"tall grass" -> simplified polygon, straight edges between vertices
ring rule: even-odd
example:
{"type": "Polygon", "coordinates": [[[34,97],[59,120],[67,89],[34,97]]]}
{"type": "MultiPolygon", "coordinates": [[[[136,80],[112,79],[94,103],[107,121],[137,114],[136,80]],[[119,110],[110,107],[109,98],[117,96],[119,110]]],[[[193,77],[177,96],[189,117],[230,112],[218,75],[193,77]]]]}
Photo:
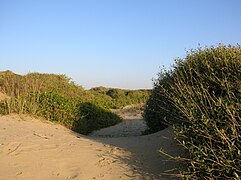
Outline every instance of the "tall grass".
{"type": "Polygon", "coordinates": [[[154,92],[161,98],[155,99],[155,103],[164,99],[165,103],[156,103],[155,109],[165,113],[173,113],[174,119],[167,116],[161,119],[163,124],[173,124],[176,132],[176,139],[189,151],[190,158],[183,159],[186,164],[186,168],[181,172],[184,178],[191,179],[241,179],[241,84],[241,46],[228,46],[220,45],[217,47],[212,47],[203,49],[191,50],[185,59],[178,59],[172,70],[160,74],[159,82],[156,84],[158,91],[154,92]],[[169,108],[174,107],[175,111],[169,108]]]}

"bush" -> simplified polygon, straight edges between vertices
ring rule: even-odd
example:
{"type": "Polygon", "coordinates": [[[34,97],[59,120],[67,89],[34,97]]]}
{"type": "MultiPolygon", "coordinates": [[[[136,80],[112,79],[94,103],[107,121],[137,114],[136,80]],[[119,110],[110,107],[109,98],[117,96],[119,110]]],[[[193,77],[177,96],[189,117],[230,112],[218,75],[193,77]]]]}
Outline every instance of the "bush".
{"type": "Polygon", "coordinates": [[[191,50],[185,59],[179,59],[171,71],[163,76],[169,80],[167,84],[161,81],[157,86],[159,87],[158,91],[152,91],[158,94],[154,102],[161,102],[156,105],[156,111],[173,112],[169,107],[166,111],[167,106],[161,101],[165,98],[165,102],[176,109],[175,114],[181,114],[180,118],[170,119],[164,119],[167,123],[174,124],[178,141],[189,151],[190,159],[185,159],[187,167],[182,173],[184,178],[197,179],[228,179],[226,178],[239,179],[241,176],[241,87],[241,46],[228,46],[220,45],[216,48],[212,47],[204,49],[191,50]]]}
{"type": "Polygon", "coordinates": [[[89,91],[73,83],[70,78],[63,75],[50,74],[32,73],[23,76],[15,74],[10,71],[0,72],[0,92],[7,94],[9,98],[0,102],[0,114],[21,113],[34,115],[43,117],[51,121],[54,121],[62,124],[71,129],[75,129],[79,132],[87,134],[94,130],[113,125],[121,120],[119,117],[110,112],[109,108],[119,108],[134,103],[145,102],[148,96],[148,91],[144,90],[127,91],[127,90],[105,88],[103,87],[95,88],[89,91]],[[110,92],[109,96],[107,92],[110,92]],[[86,109],[86,111],[82,110],[86,109]]]}
{"type": "Polygon", "coordinates": [[[128,105],[139,104],[146,103],[148,99],[150,94],[150,90],[126,90],[109,88],[99,87],[95,87],[97,88],[93,88],[89,91],[96,95],[96,99],[99,103],[101,105],[108,107],[112,109],[117,109],[122,108],[128,105]]]}
{"type": "Polygon", "coordinates": [[[0,91],[1,91],[9,95],[9,98],[0,102],[0,114],[8,114],[12,113],[29,114],[46,118],[48,120],[57,122],[71,129],[74,129],[81,133],[87,134],[94,130],[113,125],[121,120],[120,118],[109,111],[109,106],[112,99],[108,96],[103,94],[96,95],[89,91],[84,91],[81,87],[76,85],[68,78],[64,75],[44,74],[34,73],[23,76],[15,74],[10,71],[6,71],[4,72],[0,72],[0,91]],[[87,109],[81,106],[86,103],[91,103],[92,106],[88,108],[88,117],[84,109],[87,109]],[[99,107],[105,107],[102,109],[99,107]],[[80,119],[82,123],[79,123],[80,119]]]}
{"type": "Polygon", "coordinates": [[[181,115],[181,114],[178,109],[177,109],[173,103],[173,101],[166,96],[166,90],[173,81],[172,76],[171,77],[172,71],[168,71],[162,70],[161,71],[158,75],[159,78],[154,82],[154,87],[151,95],[147,102],[144,112],[144,120],[145,120],[148,127],[148,131],[149,133],[153,133],[164,129],[174,121],[179,119],[181,115]]]}
{"type": "Polygon", "coordinates": [[[0,91],[1,91],[10,96],[15,96],[15,97],[23,94],[27,94],[30,92],[37,92],[35,91],[44,92],[48,92],[53,91],[63,96],[70,97],[76,97],[80,96],[85,93],[84,92],[83,88],[80,86],[78,86],[71,81],[71,79],[64,75],[49,74],[35,73],[30,73],[26,75],[22,76],[14,73],[10,71],[2,71],[4,72],[0,72],[0,91]]]}
{"type": "Polygon", "coordinates": [[[51,121],[54,121],[64,125],[69,128],[72,128],[74,121],[79,118],[79,115],[78,108],[80,104],[80,100],[75,98],[68,98],[60,95],[54,92],[46,92],[39,95],[39,105],[37,109],[36,115],[39,116],[43,117],[51,121]]]}
{"type": "Polygon", "coordinates": [[[73,130],[82,134],[88,134],[95,130],[99,130],[99,129],[114,125],[120,122],[122,122],[121,121],[120,117],[108,110],[102,107],[98,106],[95,105],[89,102],[88,102],[80,105],[79,110],[80,119],[77,121],[75,121],[75,123],[72,128],[73,130]]]}

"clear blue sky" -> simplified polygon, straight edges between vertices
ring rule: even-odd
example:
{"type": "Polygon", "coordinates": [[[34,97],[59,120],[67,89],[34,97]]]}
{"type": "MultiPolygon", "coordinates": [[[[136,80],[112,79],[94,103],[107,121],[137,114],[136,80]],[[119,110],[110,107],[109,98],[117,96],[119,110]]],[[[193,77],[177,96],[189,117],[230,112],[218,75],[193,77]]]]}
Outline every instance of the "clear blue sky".
{"type": "Polygon", "coordinates": [[[230,44],[236,44],[241,42],[241,0],[0,0],[0,70],[8,69],[20,74],[25,74],[29,72],[36,72],[65,74],[70,77],[77,83],[86,88],[101,86],[135,89],[152,87],[152,80],[163,66],[170,67],[176,57],[184,57],[188,49],[198,47],[198,45],[205,46],[215,45],[219,43],[230,44]]]}

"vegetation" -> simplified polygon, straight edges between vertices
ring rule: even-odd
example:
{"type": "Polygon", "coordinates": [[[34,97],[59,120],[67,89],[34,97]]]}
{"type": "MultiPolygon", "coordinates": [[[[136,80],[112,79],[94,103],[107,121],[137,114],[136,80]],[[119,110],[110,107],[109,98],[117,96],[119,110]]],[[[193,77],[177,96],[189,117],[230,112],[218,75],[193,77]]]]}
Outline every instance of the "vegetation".
{"type": "Polygon", "coordinates": [[[88,102],[81,104],[81,106],[79,108],[79,112],[81,116],[79,121],[75,121],[75,122],[73,125],[73,130],[74,130],[83,134],[87,134],[92,132],[93,129],[98,129],[114,125],[120,122],[121,120],[118,116],[110,111],[103,108],[104,107],[97,106],[89,102],[88,102]]]}
{"type": "Polygon", "coordinates": [[[170,123],[165,120],[169,120],[173,119],[178,118],[178,114],[175,106],[171,102],[165,95],[165,91],[161,91],[166,89],[169,83],[171,82],[169,82],[171,79],[170,75],[171,73],[164,70],[161,70],[163,71],[159,74],[159,78],[154,82],[154,87],[151,94],[149,99],[147,102],[146,107],[144,111],[144,118],[149,128],[146,133],[152,133],[165,129],[170,123]]]}
{"type": "Polygon", "coordinates": [[[117,109],[122,108],[128,105],[146,103],[149,98],[151,91],[149,90],[126,90],[110,88],[98,87],[94,88],[93,88],[89,91],[91,92],[98,96],[102,96],[102,98],[105,98],[106,103],[107,101],[106,106],[107,106],[112,109],[117,109]]]}
{"type": "Polygon", "coordinates": [[[80,133],[87,134],[94,130],[113,125],[121,121],[121,118],[111,112],[109,108],[120,108],[130,104],[141,103],[145,102],[148,98],[149,92],[144,90],[131,91],[115,89],[106,89],[106,91],[101,92],[96,88],[89,91],[85,90],[80,86],[76,85],[71,79],[63,75],[32,73],[22,76],[9,71],[0,72],[0,91],[8,95],[10,98],[0,102],[0,114],[21,113],[34,115],[46,118],[46,119],[63,124],[63,125],[80,133]],[[111,91],[120,93],[114,96],[110,93],[111,91]]]}
{"type": "Polygon", "coordinates": [[[177,140],[188,150],[191,158],[179,158],[186,163],[186,167],[181,173],[184,179],[241,179],[241,46],[228,46],[220,45],[217,47],[212,47],[203,49],[191,50],[184,59],[178,59],[172,69],[168,71],[161,71],[157,80],[154,85],[154,89],[146,107],[145,114],[146,121],[152,131],[156,131],[168,124],[174,125],[177,140]]]}

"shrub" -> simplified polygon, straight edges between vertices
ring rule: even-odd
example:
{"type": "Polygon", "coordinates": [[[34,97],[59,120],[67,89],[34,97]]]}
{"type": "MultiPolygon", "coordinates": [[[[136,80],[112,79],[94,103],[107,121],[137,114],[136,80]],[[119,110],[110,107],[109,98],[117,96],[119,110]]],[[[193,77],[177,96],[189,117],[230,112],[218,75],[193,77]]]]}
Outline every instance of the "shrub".
{"type": "MultiPolygon", "coordinates": [[[[155,93],[159,94],[155,100],[157,102],[163,101],[162,97],[166,97],[165,101],[177,110],[177,114],[181,114],[180,118],[172,119],[166,119],[170,124],[174,124],[178,141],[189,151],[190,159],[185,159],[187,167],[182,173],[184,178],[197,179],[228,179],[226,178],[239,179],[241,176],[241,88],[241,46],[228,46],[220,45],[216,48],[212,47],[203,49],[191,50],[185,59],[179,59],[171,71],[164,76],[170,81],[165,86],[162,81],[157,86],[160,88],[155,93]]],[[[157,105],[160,111],[167,107],[162,102],[157,105]]],[[[171,111],[170,107],[167,111],[171,111]]]]}
{"type": "Polygon", "coordinates": [[[117,109],[122,108],[128,105],[139,104],[146,103],[148,99],[150,94],[150,90],[126,90],[110,88],[99,87],[93,88],[89,91],[96,95],[96,101],[98,101],[100,105],[102,105],[108,107],[112,109],[117,109]]]}
{"type": "Polygon", "coordinates": [[[172,73],[171,69],[170,71],[161,70],[161,71],[158,75],[159,78],[154,82],[154,87],[151,95],[146,104],[146,106],[144,112],[144,119],[149,129],[148,130],[149,133],[153,133],[164,129],[174,121],[180,118],[181,114],[178,109],[177,109],[173,103],[173,101],[166,96],[166,89],[168,89],[170,84],[172,84],[173,80],[172,75],[171,77],[172,73]]]}
{"type": "Polygon", "coordinates": [[[71,81],[71,79],[64,75],[48,74],[34,73],[30,73],[26,75],[22,76],[14,73],[10,71],[2,71],[4,72],[0,72],[0,90],[8,95],[13,96],[11,95],[18,96],[23,94],[27,95],[31,91],[47,92],[52,91],[53,91],[63,96],[70,97],[75,97],[80,96],[82,95],[84,90],[81,86],[78,86],[71,81]]]}
{"type": "Polygon", "coordinates": [[[40,94],[39,99],[39,106],[36,115],[43,117],[51,121],[54,121],[62,124],[70,128],[72,128],[74,121],[79,118],[79,115],[78,108],[80,104],[80,100],[78,99],[71,98],[67,98],[58,94],[54,92],[48,92],[40,94]]]}
{"type": "Polygon", "coordinates": [[[114,125],[120,122],[122,122],[121,121],[120,117],[108,110],[102,107],[98,106],[95,105],[89,102],[88,102],[80,105],[79,110],[80,119],[76,121],[72,128],[75,131],[84,134],[88,134],[95,130],[99,130],[99,129],[114,125]]]}
{"type": "Polygon", "coordinates": [[[0,102],[0,114],[6,114],[15,113],[36,115],[61,124],[71,129],[74,129],[81,133],[88,134],[94,130],[113,125],[121,120],[120,118],[109,111],[110,106],[112,102],[112,98],[104,94],[95,94],[90,91],[85,91],[80,87],[71,82],[69,78],[63,75],[32,73],[24,76],[18,75],[10,71],[3,72],[0,72],[0,90],[11,97],[0,102]],[[89,102],[93,106],[88,106],[89,102]]]}
{"type": "Polygon", "coordinates": [[[101,88],[95,88],[89,91],[73,83],[70,78],[63,75],[50,74],[32,73],[23,76],[15,74],[10,71],[0,72],[0,92],[7,94],[10,98],[0,102],[0,114],[21,113],[29,114],[43,117],[51,121],[55,121],[64,125],[71,129],[75,129],[79,132],[87,134],[94,130],[113,125],[121,120],[119,117],[110,112],[109,108],[119,108],[134,103],[145,102],[148,96],[148,91],[142,90],[130,91],[100,87],[101,88]],[[113,97],[109,96],[107,92],[112,92],[113,97]],[[84,112],[82,111],[86,108],[88,111],[84,112]],[[93,105],[88,105],[88,103],[93,105]],[[87,124],[92,123],[94,124],[87,124]]]}

